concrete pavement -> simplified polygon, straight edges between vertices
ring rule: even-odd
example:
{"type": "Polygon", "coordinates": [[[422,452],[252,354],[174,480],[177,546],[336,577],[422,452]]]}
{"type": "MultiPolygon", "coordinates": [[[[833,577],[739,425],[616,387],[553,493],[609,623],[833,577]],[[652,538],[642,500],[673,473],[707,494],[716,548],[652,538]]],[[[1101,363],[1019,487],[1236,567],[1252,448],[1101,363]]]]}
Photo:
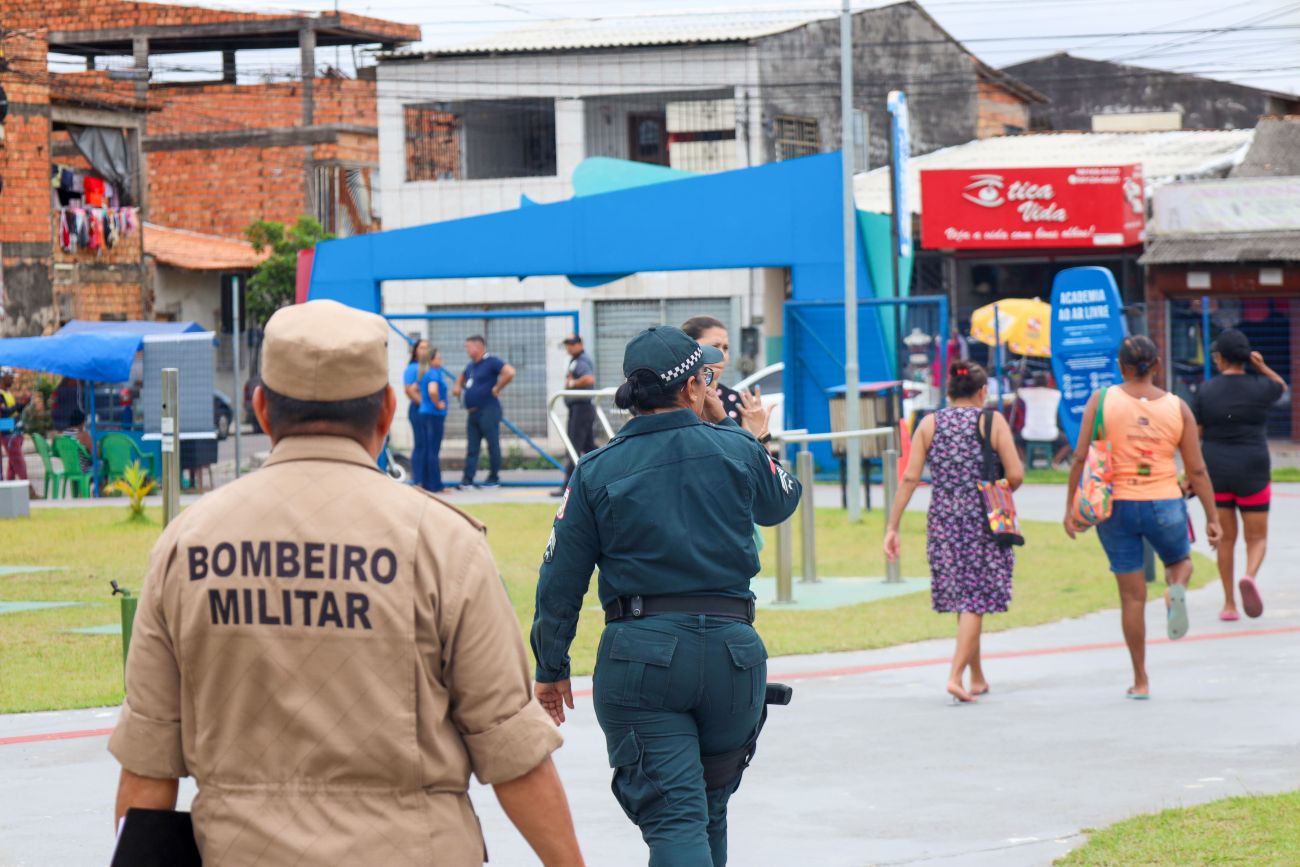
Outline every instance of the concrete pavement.
{"type": "MultiPolygon", "coordinates": [[[[975,706],[951,706],[942,692],[951,640],[925,642],[877,651],[779,658],[770,662],[771,677],[795,685],[794,704],[773,710],[756,759],[732,805],[731,848],[734,865],[866,865],[871,864],[1044,865],[1084,840],[1080,829],[1101,826],[1138,813],[1236,795],[1286,791],[1300,787],[1296,723],[1300,718],[1300,538],[1290,531],[1300,519],[1300,486],[1278,486],[1272,546],[1261,583],[1268,606],[1263,619],[1223,625],[1215,618],[1222,596],[1216,584],[1189,595],[1193,632],[1177,644],[1163,641],[1163,605],[1155,600],[1149,608],[1151,702],[1124,701],[1130,674],[1115,611],[990,635],[983,642],[993,692],[975,706]]],[[[107,864],[116,766],[103,748],[116,710],[0,716],[0,865],[107,864]]],[[[609,794],[605,746],[591,710],[589,679],[580,680],[578,706],[565,726],[566,746],[556,755],[590,865],[644,864],[644,846],[609,794]]],[[[528,865],[536,863],[489,793],[478,786],[473,792],[494,864],[528,865]]],[[[1021,510],[1052,506],[1052,518],[1064,496],[1058,488],[1026,493],[1021,510]]]]}

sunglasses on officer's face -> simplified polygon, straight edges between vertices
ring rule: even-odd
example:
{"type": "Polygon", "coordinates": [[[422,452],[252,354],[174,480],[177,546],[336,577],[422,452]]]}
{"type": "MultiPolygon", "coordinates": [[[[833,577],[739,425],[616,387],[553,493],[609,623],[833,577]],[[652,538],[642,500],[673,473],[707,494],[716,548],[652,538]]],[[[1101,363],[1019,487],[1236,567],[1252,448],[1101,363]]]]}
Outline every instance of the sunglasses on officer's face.
{"type": "Polygon", "coordinates": [[[707,367],[703,367],[701,370],[701,378],[705,386],[708,387],[712,385],[716,376],[716,372],[713,368],[707,367]]]}

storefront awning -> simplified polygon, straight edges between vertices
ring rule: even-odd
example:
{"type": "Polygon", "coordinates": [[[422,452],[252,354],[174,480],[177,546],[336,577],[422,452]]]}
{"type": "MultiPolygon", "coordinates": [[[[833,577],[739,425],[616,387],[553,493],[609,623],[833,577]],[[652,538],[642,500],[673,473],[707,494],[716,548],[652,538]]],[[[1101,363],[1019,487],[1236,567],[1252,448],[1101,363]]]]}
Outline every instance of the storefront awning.
{"type": "Polygon", "coordinates": [[[1140,265],[1154,265],[1196,263],[1242,263],[1247,262],[1300,261],[1300,231],[1292,231],[1188,235],[1175,237],[1153,237],[1149,239],[1146,250],[1139,260],[1140,265]]]}

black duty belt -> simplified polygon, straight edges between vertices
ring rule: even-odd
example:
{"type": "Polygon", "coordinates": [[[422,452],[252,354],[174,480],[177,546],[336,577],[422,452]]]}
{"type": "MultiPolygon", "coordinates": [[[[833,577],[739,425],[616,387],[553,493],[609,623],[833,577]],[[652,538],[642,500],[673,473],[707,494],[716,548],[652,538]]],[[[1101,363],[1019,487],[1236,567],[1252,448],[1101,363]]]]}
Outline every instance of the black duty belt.
{"type": "Polygon", "coordinates": [[[741,621],[752,624],[755,618],[755,603],[753,599],[712,595],[691,596],[683,595],[663,595],[659,596],[626,596],[616,598],[604,607],[606,623],[664,614],[685,614],[711,616],[741,621]]]}

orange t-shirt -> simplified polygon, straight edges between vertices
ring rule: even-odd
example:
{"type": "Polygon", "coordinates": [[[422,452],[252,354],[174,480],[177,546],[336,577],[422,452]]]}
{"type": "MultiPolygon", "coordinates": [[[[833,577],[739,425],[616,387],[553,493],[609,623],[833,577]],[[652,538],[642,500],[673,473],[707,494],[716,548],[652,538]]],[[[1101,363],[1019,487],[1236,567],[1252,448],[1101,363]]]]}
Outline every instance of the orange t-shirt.
{"type": "Polygon", "coordinates": [[[1132,397],[1119,387],[1107,388],[1102,410],[1105,437],[1110,440],[1112,446],[1114,500],[1149,501],[1182,498],[1182,493],[1178,483],[1178,471],[1174,458],[1183,434],[1182,401],[1172,392],[1153,400],[1132,397]]]}

